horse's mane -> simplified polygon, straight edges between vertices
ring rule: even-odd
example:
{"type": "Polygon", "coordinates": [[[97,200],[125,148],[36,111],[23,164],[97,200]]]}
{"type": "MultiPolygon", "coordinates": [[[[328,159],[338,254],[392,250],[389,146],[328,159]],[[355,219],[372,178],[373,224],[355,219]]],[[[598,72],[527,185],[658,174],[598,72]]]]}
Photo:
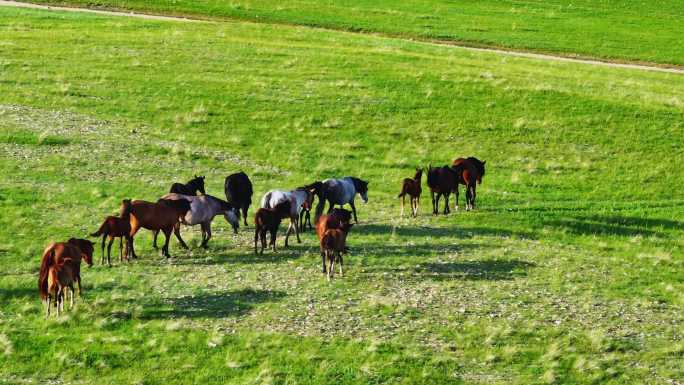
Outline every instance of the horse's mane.
{"type": "Polygon", "coordinates": [[[206,198],[214,201],[220,204],[222,210],[227,211],[234,210],[236,212],[238,219],[240,218],[240,214],[239,210],[235,210],[237,208],[231,204],[231,203],[214,196],[209,195],[205,195],[206,198]]]}
{"type": "Polygon", "coordinates": [[[368,190],[368,182],[356,177],[350,176],[349,178],[351,179],[354,184],[355,188],[358,192],[367,192],[368,190]]]}
{"type": "Polygon", "coordinates": [[[157,202],[165,205],[169,207],[177,210],[182,212],[183,216],[188,211],[191,209],[190,202],[184,199],[175,200],[169,199],[159,199],[157,202]]]}

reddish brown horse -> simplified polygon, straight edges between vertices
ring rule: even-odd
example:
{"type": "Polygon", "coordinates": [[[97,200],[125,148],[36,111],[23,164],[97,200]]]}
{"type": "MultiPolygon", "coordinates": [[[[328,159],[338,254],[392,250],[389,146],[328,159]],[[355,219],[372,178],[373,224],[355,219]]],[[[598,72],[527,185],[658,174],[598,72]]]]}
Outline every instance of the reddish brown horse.
{"type": "Polygon", "coordinates": [[[58,315],[63,306],[63,296],[67,287],[71,289],[71,303],[73,307],[73,283],[78,284],[78,295],[82,294],[80,271],[80,265],[82,258],[90,266],[92,267],[93,243],[87,240],[71,238],[68,242],[53,243],[47,246],[42,256],[38,284],[39,293],[42,300],[47,300],[46,316],[49,316],[51,301],[54,297],[55,303],[58,307],[58,315]]]}
{"type": "MultiPolygon", "coordinates": [[[[486,161],[481,161],[474,157],[469,157],[467,158],[458,158],[453,161],[452,168],[458,175],[458,184],[462,184],[466,187],[466,211],[470,210],[475,208],[476,188],[476,184],[481,184],[485,171],[485,165],[486,161]]],[[[458,210],[458,203],[459,193],[458,186],[457,184],[455,191],[455,210],[458,210]]]]}
{"type": "Polygon", "coordinates": [[[327,277],[328,281],[334,276],[334,266],[335,262],[339,262],[340,275],[343,275],[343,259],[342,254],[347,250],[346,245],[346,240],[348,232],[353,225],[349,223],[344,223],[340,229],[327,229],[320,240],[320,249],[323,256],[324,274],[325,272],[325,260],[327,259],[329,265],[327,271],[327,277]]]}
{"type": "MultiPolygon", "coordinates": [[[[134,237],[141,227],[152,231],[161,230],[165,236],[165,242],[162,248],[162,254],[168,258],[171,258],[168,249],[171,233],[174,232],[182,247],[188,248],[180,236],[179,226],[177,226],[181,217],[185,215],[190,209],[190,203],[185,200],[171,200],[161,199],[155,203],[141,200],[131,201],[130,218],[131,233],[130,250],[133,258],[137,258],[134,248],[134,237]]],[[[125,207],[122,207],[122,217],[125,212],[125,207]]]]}
{"type": "Polygon", "coordinates": [[[412,216],[416,218],[418,210],[420,196],[422,192],[421,184],[422,174],[422,168],[416,168],[416,172],[413,178],[404,178],[402,185],[402,189],[397,198],[402,198],[401,211],[402,218],[404,213],[405,197],[407,194],[410,196],[410,200],[412,211],[412,216]]]}
{"type": "MultiPolygon", "coordinates": [[[[350,228],[351,228],[350,223],[352,215],[351,211],[345,209],[333,208],[329,215],[321,215],[316,223],[316,231],[319,241],[321,241],[328,230],[334,229],[343,230],[345,235],[345,247],[344,252],[348,251],[346,244],[346,237],[350,228]]],[[[322,269],[323,273],[326,273],[326,256],[323,249],[321,249],[322,265],[322,269]]]]}
{"type": "Polygon", "coordinates": [[[109,266],[111,267],[111,248],[115,238],[119,238],[120,242],[119,249],[120,262],[123,262],[124,257],[123,248],[123,240],[126,239],[126,249],[125,258],[129,261],[130,251],[131,235],[130,214],[132,209],[131,200],[123,199],[121,206],[121,217],[111,216],[106,217],[106,218],[98,230],[90,235],[94,237],[102,236],[102,255],[101,264],[105,264],[105,244],[107,237],[109,240],[106,258],[109,266]]]}
{"type": "Polygon", "coordinates": [[[458,175],[453,169],[447,166],[438,167],[434,168],[430,165],[428,166],[427,183],[431,193],[433,212],[434,216],[438,214],[439,201],[441,196],[444,196],[445,200],[444,214],[446,215],[450,212],[449,205],[449,195],[457,189],[458,183],[458,175]]]}

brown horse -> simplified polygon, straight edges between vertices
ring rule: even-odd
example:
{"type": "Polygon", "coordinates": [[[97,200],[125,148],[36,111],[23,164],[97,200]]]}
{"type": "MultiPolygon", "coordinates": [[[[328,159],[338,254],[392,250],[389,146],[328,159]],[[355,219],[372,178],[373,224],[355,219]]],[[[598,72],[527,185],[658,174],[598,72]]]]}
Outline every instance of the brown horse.
{"type": "Polygon", "coordinates": [[[109,238],[106,257],[108,265],[111,267],[111,248],[115,238],[119,238],[120,242],[119,247],[120,262],[123,262],[124,257],[123,248],[123,240],[126,239],[126,249],[125,258],[129,261],[131,237],[130,214],[132,209],[131,200],[123,199],[121,206],[121,217],[111,216],[106,217],[106,218],[98,230],[90,235],[94,237],[102,236],[102,255],[101,264],[105,264],[105,243],[107,238],[109,238]]]}
{"type": "MultiPolygon", "coordinates": [[[[458,184],[462,184],[466,187],[466,211],[470,210],[475,208],[476,186],[477,184],[481,184],[485,171],[485,167],[486,161],[481,161],[474,157],[469,157],[467,158],[458,158],[453,161],[452,168],[458,173],[458,184]]],[[[455,210],[458,210],[458,201],[459,193],[458,186],[457,184],[455,191],[455,210]]]]}
{"type": "MultiPolygon", "coordinates": [[[[141,227],[152,231],[161,230],[165,236],[165,242],[162,248],[162,254],[168,258],[171,258],[168,249],[171,233],[174,232],[182,247],[187,249],[188,247],[180,236],[178,224],[181,217],[185,215],[190,209],[190,203],[185,200],[174,200],[160,199],[156,203],[140,200],[131,201],[130,218],[131,233],[130,250],[133,258],[137,258],[134,248],[134,237],[141,227]]],[[[122,206],[122,217],[125,212],[125,207],[122,206]]]]}
{"type": "MultiPolygon", "coordinates": [[[[349,226],[352,216],[352,212],[348,210],[339,208],[333,208],[330,214],[325,215],[321,215],[316,223],[316,231],[319,241],[321,241],[328,230],[335,229],[344,230],[345,236],[345,244],[344,251],[347,253],[348,249],[346,246],[346,237],[351,226],[349,226]]],[[[323,249],[321,249],[322,265],[322,272],[326,274],[326,256],[323,249]]]]}
{"type": "Polygon", "coordinates": [[[418,210],[420,196],[422,192],[421,184],[422,174],[422,168],[416,168],[416,172],[413,178],[404,178],[402,185],[402,189],[397,198],[402,198],[401,211],[402,218],[404,214],[405,197],[407,194],[410,196],[410,200],[412,211],[412,216],[416,218],[418,210]]]}
{"type": "Polygon", "coordinates": [[[55,303],[58,307],[58,315],[63,303],[63,297],[64,291],[67,286],[71,289],[71,303],[73,307],[73,283],[78,284],[78,293],[80,297],[82,293],[80,271],[80,265],[82,258],[90,266],[92,267],[93,243],[87,240],[73,238],[66,242],[52,243],[45,249],[41,259],[41,264],[38,283],[39,292],[41,299],[47,300],[47,305],[46,312],[49,317],[50,305],[51,300],[54,296],[55,303]]]}
{"type": "Polygon", "coordinates": [[[342,255],[346,250],[346,238],[349,231],[353,225],[349,223],[343,224],[341,229],[332,229],[326,230],[320,240],[321,253],[324,257],[324,274],[325,272],[325,260],[327,260],[329,264],[327,272],[327,277],[328,281],[334,276],[334,263],[339,262],[340,275],[343,275],[343,259],[342,255]]]}
{"type": "Polygon", "coordinates": [[[270,233],[270,243],[274,253],[276,250],[276,239],[277,231],[282,219],[290,217],[291,205],[290,201],[284,201],[279,203],[273,208],[261,208],[257,210],[254,220],[255,224],[254,251],[257,255],[257,244],[260,238],[261,240],[261,248],[260,253],[263,254],[263,251],[266,246],[266,232],[270,233]]]}
{"type": "Polygon", "coordinates": [[[428,166],[427,181],[428,187],[430,188],[432,201],[433,212],[434,216],[438,214],[439,200],[442,195],[445,199],[444,215],[450,213],[449,204],[449,195],[457,189],[458,183],[458,176],[456,172],[448,166],[438,167],[434,168],[430,165],[428,166]]]}

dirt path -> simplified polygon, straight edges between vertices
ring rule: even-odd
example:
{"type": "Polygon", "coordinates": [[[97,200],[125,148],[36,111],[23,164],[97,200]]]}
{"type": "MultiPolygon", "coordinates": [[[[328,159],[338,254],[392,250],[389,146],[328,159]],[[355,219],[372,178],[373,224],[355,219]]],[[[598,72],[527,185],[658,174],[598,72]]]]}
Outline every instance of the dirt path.
{"type": "MultiPolygon", "coordinates": [[[[680,74],[684,74],[684,68],[672,68],[641,64],[625,63],[587,59],[583,59],[552,55],[493,48],[472,47],[454,42],[435,42],[425,41],[422,43],[444,46],[449,46],[472,51],[483,52],[487,52],[511,56],[553,61],[565,62],[609,67],[661,72],[680,74]]],[[[189,22],[207,22],[203,20],[181,17],[166,16],[129,12],[99,10],[84,8],[54,6],[50,6],[14,1],[0,0],[0,6],[62,11],[91,13],[110,16],[121,16],[155,20],[189,22]]]]}

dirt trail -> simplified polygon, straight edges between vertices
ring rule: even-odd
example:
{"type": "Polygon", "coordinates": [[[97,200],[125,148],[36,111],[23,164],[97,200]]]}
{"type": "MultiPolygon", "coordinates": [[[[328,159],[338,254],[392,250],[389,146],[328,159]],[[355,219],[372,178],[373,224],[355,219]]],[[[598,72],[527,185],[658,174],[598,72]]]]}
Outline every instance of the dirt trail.
{"type": "MultiPolygon", "coordinates": [[[[661,72],[679,74],[684,74],[684,68],[661,67],[652,65],[584,59],[527,52],[495,48],[491,48],[473,47],[455,42],[440,42],[422,41],[423,43],[444,46],[449,46],[462,49],[479,52],[489,52],[504,55],[544,60],[564,62],[619,68],[661,72]]],[[[91,13],[110,16],[121,16],[155,20],[189,22],[206,22],[208,21],[183,17],[165,16],[130,12],[99,10],[85,8],[54,6],[50,6],[14,1],[0,0],[0,6],[5,6],[49,10],[91,13]]]]}

